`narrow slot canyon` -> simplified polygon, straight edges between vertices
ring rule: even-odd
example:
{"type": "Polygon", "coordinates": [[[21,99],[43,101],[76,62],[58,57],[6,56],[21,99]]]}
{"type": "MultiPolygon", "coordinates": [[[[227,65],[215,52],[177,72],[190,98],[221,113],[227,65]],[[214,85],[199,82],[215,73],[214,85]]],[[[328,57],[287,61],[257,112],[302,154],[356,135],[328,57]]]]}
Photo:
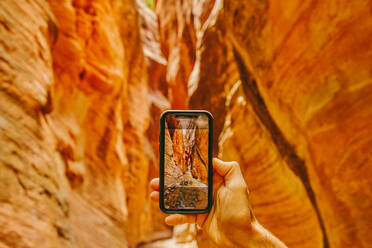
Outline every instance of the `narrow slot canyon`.
{"type": "MultiPolygon", "coordinates": [[[[193,224],[180,225],[173,228],[164,223],[166,215],[160,211],[158,203],[150,200],[150,180],[159,176],[159,146],[160,116],[163,111],[173,109],[208,110],[213,116],[213,156],[223,160],[238,162],[249,190],[253,212],[261,224],[291,248],[317,248],[370,247],[372,226],[372,1],[250,0],[2,0],[0,7],[0,248],[66,247],[113,248],[215,248],[201,229],[193,224]]],[[[167,171],[165,175],[166,206],[170,208],[205,207],[208,184],[208,131],[197,126],[195,120],[169,120],[166,125],[164,148],[167,171]]]]}

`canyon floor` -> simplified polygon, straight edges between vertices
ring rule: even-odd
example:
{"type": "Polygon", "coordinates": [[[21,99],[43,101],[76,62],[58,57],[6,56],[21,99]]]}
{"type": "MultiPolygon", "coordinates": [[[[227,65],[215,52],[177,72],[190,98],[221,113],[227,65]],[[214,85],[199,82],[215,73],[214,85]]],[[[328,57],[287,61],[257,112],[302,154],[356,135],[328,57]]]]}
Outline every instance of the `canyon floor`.
{"type": "Polygon", "coordinates": [[[208,201],[208,186],[204,184],[198,180],[192,177],[191,172],[187,172],[181,176],[178,181],[165,187],[164,198],[165,207],[169,209],[203,209],[207,207],[208,201]]]}

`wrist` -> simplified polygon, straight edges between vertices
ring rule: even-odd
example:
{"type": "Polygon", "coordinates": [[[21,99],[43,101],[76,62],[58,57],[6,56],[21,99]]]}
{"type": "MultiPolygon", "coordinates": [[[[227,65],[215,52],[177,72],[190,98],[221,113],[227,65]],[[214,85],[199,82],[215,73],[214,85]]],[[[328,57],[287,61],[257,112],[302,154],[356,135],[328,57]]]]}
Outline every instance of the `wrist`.
{"type": "Polygon", "coordinates": [[[255,246],[251,246],[253,240],[257,238],[254,238],[259,235],[257,229],[254,225],[254,223],[251,219],[247,220],[245,218],[244,222],[243,220],[238,223],[231,224],[226,226],[223,229],[223,233],[220,235],[225,238],[221,240],[224,244],[220,247],[239,247],[243,248],[248,247],[253,247],[255,246]]]}
{"type": "Polygon", "coordinates": [[[287,246],[261,225],[257,220],[256,220],[251,223],[252,231],[252,237],[250,241],[248,246],[243,246],[246,247],[255,247],[260,248],[258,247],[271,248],[287,248],[287,246]]]}
{"type": "Polygon", "coordinates": [[[283,243],[277,238],[262,226],[258,221],[255,219],[245,225],[241,225],[237,228],[231,227],[226,230],[230,230],[225,233],[226,239],[224,243],[224,247],[230,247],[253,248],[287,248],[285,244],[283,243]]]}

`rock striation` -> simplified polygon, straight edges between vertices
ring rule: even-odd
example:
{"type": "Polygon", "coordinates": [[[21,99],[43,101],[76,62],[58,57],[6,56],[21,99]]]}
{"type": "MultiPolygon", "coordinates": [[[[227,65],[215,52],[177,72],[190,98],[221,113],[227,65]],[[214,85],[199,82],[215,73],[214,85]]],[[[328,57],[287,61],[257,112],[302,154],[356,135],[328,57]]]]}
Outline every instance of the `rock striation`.
{"type": "MultiPolygon", "coordinates": [[[[371,0],[356,1],[274,0],[259,1],[207,0],[156,0],[154,12],[141,0],[31,0],[2,0],[0,7],[0,247],[133,247],[172,236],[172,230],[165,226],[157,204],[150,201],[148,181],[158,175],[158,138],[160,113],[167,109],[208,109],[214,116],[214,154],[225,160],[235,160],[239,162],[250,190],[253,209],[260,222],[290,247],[369,247],[372,239],[371,147],[372,108],[371,95],[372,27],[371,0]]],[[[206,183],[206,143],[196,142],[194,166],[189,177],[206,183]]],[[[159,242],[164,246],[175,247],[177,242],[189,242],[195,248],[195,227],[187,225],[176,228],[173,239],[159,242]]],[[[167,147],[167,156],[177,158],[182,166],[170,165],[177,175],[187,170],[186,160],[167,147]]],[[[198,247],[213,247],[205,234],[198,232],[198,247]]],[[[169,134],[166,138],[180,146],[188,143],[179,135],[169,134]]],[[[200,129],[194,133],[197,140],[207,134],[200,129]]]]}
{"type": "MultiPolygon", "coordinates": [[[[208,109],[215,117],[214,149],[224,160],[236,160],[240,163],[251,192],[252,204],[258,219],[291,247],[346,247],[351,246],[368,247],[370,236],[365,234],[372,229],[370,222],[372,202],[368,200],[370,196],[370,156],[368,150],[371,116],[371,99],[367,97],[370,91],[371,65],[369,36],[371,32],[371,17],[368,13],[371,4],[368,0],[352,3],[347,1],[320,3],[316,1],[288,1],[284,4],[279,1],[185,1],[165,8],[163,1],[159,1],[156,8],[163,33],[171,32],[176,27],[180,30],[192,30],[194,39],[185,41],[181,35],[175,37],[171,35],[159,40],[165,49],[174,49],[173,43],[188,43],[177,47],[195,47],[195,61],[184,60],[181,51],[176,58],[168,57],[168,64],[179,63],[174,76],[192,66],[188,79],[188,103],[190,109],[208,109]],[[175,18],[178,22],[169,22],[175,18]]],[[[211,247],[207,245],[199,243],[200,247],[211,247]]]]}
{"type": "Polygon", "coordinates": [[[144,51],[160,49],[150,43],[144,50],[147,31],[140,31],[140,18],[137,3],[131,0],[125,1],[40,1],[3,1],[0,5],[1,58],[0,87],[0,141],[1,145],[0,174],[0,247],[133,247],[141,242],[170,236],[171,232],[162,222],[163,217],[156,204],[150,202],[148,180],[157,174],[157,150],[156,137],[159,129],[149,116],[171,107],[162,92],[164,85],[148,84],[147,71],[158,71],[159,78],[164,78],[164,60],[159,52],[145,58],[144,51]]]}
{"type": "Polygon", "coordinates": [[[191,208],[204,209],[208,206],[208,160],[204,161],[202,159],[208,156],[208,129],[200,129],[197,125],[196,119],[177,119],[170,115],[165,118],[164,161],[164,206],[168,209],[187,209],[191,208]],[[201,154],[201,147],[203,147],[205,154],[201,154]]]}

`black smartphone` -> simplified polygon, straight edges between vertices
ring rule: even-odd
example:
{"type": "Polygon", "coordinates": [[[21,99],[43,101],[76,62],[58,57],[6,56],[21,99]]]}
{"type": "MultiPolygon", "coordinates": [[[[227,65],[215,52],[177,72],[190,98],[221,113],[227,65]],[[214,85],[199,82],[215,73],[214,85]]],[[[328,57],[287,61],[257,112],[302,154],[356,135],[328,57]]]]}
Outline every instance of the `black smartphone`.
{"type": "Polygon", "coordinates": [[[159,206],[162,211],[166,213],[175,213],[192,214],[205,213],[209,211],[212,205],[213,172],[212,163],[213,117],[208,111],[200,110],[184,110],[180,111],[170,110],[162,113],[160,120],[160,134],[159,139],[160,163],[159,206]]]}

